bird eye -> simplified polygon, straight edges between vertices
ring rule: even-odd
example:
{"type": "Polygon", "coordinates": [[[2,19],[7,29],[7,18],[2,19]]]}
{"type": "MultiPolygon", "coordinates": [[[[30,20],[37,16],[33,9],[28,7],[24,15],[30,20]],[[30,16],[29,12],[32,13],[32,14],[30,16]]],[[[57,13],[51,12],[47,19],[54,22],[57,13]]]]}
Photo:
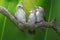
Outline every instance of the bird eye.
{"type": "Polygon", "coordinates": [[[20,7],[22,6],[17,6],[20,7]]]}

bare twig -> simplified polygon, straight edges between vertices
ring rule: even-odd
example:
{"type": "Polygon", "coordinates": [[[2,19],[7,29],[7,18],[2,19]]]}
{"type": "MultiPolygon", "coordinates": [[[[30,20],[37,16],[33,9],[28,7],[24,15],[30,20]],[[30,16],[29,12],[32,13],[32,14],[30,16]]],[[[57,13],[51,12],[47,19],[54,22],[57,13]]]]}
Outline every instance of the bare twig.
{"type": "Polygon", "coordinates": [[[23,30],[23,28],[27,28],[32,29],[30,28],[35,29],[40,27],[53,28],[60,36],[60,28],[57,27],[54,21],[56,20],[54,20],[51,22],[47,22],[45,21],[38,23],[30,25],[27,23],[23,24],[17,21],[14,16],[11,15],[5,8],[1,7],[0,8],[0,13],[4,15],[12,21],[17,27],[18,28],[21,30],[23,30]]]}

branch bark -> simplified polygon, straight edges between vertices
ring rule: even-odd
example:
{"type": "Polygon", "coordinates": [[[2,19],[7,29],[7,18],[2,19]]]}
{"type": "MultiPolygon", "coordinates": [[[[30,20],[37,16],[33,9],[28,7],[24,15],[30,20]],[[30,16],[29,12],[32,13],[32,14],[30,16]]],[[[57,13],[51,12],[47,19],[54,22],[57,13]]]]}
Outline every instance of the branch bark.
{"type": "Polygon", "coordinates": [[[33,24],[31,25],[27,23],[23,24],[17,21],[14,16],[11,15],[8,11],[8,10],[3,7],[0,7],[0,13],[4,15],[12,21],[16,26],[18,28],[23,31],[24,31],[24,28],[29,28],[30,30],[30,28],[34,29],[42,27],[51,28],[53,28],[59,35],[60,37],[60,28],[57,27],[56,24],[52,23],[55,21],[49,22],[44,21],[39,23],[33,24]]]}

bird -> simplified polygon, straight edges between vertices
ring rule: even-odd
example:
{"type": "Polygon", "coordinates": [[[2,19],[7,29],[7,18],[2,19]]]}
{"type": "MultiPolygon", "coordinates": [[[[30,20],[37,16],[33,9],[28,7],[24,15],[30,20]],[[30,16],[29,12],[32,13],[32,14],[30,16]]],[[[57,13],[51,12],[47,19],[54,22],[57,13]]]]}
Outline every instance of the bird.
{"type": "MultiPolygon", "coordinates": [[[[28,21],[28,24],[31,25],[35,24],[36,20],[36,14],[35,10],[32,9],[28,12],[30,13],[28,21]]],[[[32,29],[33,28],[29,29],[28,33],[29,31],[29,35],[30,33],[31,35],[35,34],[35,32],[34,28],[32,29]]]]}
{"type": "Polygon", "coordinates": [[[40,21],[44,21],[44,11],[42,7],[38,6],[38,9],[37,7],[36,11],[37,23],[42,22],[40,21]]]}
{"type": "Polygon", "coordinates": [[[30,15],[29,16],[28,23],[32,25],[33,24],[35,24],[36,20],[36,14],[35,10],[32,9],[29,11],[30,15]]]}
{"type": "Polygon", "coordinates": [[[18,22],[25,23],[26,23],[26,19],[25,15],[26,15],[25,11],[23,9],[23,5],[19,4],[18,4],[16,8],[16,11],[15,16],[18,22]]]}
{"type": "MultiPolygon", "coordinates": [[[[40,6],[38,6],[36,10],[36,13],[37,23],[44,22],[45,21],[44,16],[45,16],[44,13],[45,13],[43,8],[40,6]]],[[[41,27],[40,29],[42,32],[45,31],[46,28],[45,27],[41,27]]]]}

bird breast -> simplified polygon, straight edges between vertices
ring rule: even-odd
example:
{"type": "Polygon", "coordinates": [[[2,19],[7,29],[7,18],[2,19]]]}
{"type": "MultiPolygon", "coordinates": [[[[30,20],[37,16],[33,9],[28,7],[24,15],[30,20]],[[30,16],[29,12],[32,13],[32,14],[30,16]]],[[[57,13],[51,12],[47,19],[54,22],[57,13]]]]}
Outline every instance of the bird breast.
{"type": "Polygon", "coordinates": [[[30,14],[30,16],[28,22],[29,23],[34,24],[35,22],[35,15],[34,14],[30,14]]]}

